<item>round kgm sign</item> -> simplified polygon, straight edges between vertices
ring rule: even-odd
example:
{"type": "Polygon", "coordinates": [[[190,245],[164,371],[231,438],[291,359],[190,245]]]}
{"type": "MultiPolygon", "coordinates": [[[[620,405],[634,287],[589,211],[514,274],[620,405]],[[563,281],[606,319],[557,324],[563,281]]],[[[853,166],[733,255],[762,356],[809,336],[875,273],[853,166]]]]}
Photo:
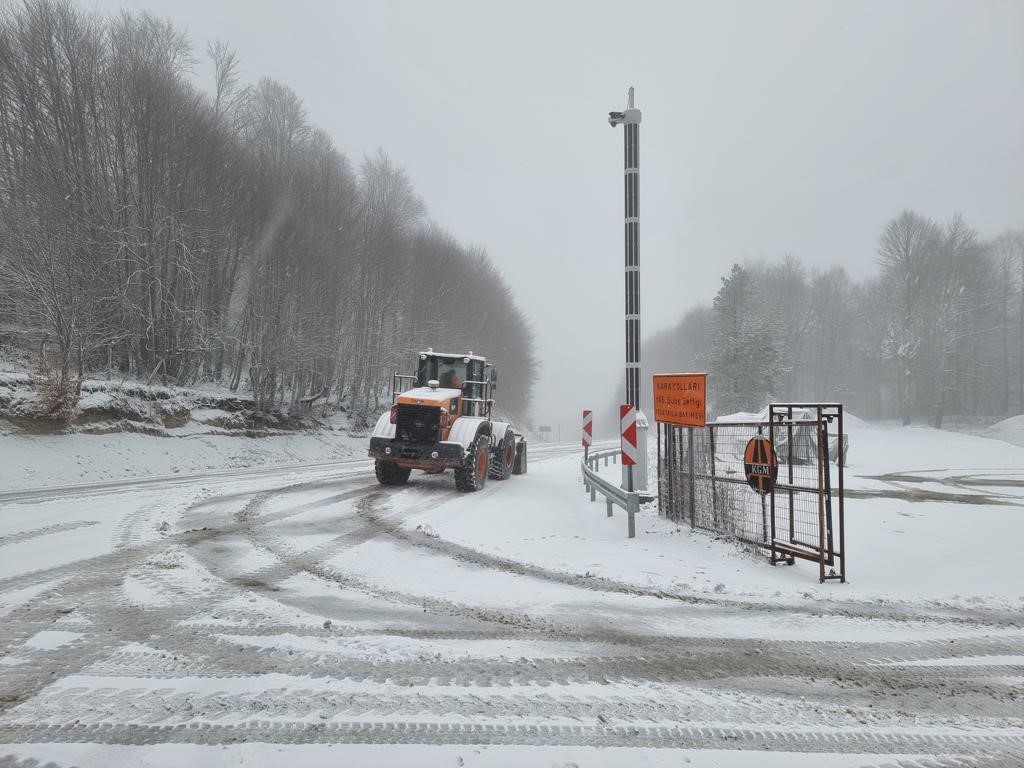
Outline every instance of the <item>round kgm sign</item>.
{"type": "Polygon", "coordinates": [[[744,472],[750,486],[753,490],[761,495],[766,495],[771,492],[777,477],[778,471],[777,460],[773,445],[769,439],[763,436],[756,436],[747,443],[744,453],[744,472]]]}

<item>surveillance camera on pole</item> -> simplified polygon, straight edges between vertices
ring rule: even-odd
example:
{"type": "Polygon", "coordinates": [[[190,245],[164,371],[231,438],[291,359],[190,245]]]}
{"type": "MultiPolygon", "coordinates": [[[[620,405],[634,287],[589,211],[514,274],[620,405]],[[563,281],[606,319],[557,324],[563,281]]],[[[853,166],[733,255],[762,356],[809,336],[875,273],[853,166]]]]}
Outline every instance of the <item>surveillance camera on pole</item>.
{"type": "MultiPolygon", "coordinates": [[[[639,125],[641,121],[641,111],[634,106],[634,89],[630,86],[626,110],[620,112],[616,111],[609,112],[608,122],[611,126],[624,125],[625,161],[625,277],[626,294],[625,307],[626,331],[626,403],[634,407],[636,411],[637,449],[638,455],[637,468],[632,489],[642,492],[647,492],[647,438],[648,422],[641,409],[640,391],[641,358],[638,241],[639,210],[638,205],[639,179],[639,125]]],[[[623,488],[630,484],[625,465],[623,471],[623,488]]]]}

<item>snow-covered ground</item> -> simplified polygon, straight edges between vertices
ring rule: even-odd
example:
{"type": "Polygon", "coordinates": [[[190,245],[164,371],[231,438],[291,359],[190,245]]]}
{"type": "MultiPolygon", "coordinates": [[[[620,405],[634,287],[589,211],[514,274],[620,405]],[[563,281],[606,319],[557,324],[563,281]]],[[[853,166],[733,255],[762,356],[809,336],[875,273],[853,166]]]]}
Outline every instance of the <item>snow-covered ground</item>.
{"type": "MultiPolygon", "coordinates": [[[[341,748],[332,744],[285,745],[243,744],[230,747],[180,744],[160,744],[147,748],[141,764],[138,748],[119,746],[99,746],[83,749],[82,745],[51,744],[16,747],[11,750],[12,757],[44,755],[43,759],[57,764],[94,768],[139,764],[152,768],[181,768],[185,766],[301,766],[305,768],[337,768],[342,765],[363,768],[391,768],[410,766],[418,768],[451,768],[456,765],[471,768],[518,768],[522,766],[543,766],[547,768],[622,768],[626,766],[643,766],[647,768],[819,768],[824,764],[832,768],[862,768],[878,765],[878,755],[866,754],[851,755],[749,752],[730,750],[685,750],[648,748],[533,746],[457,746],[392,744],[387,746],[351,744],[341,748]]],[[[901,765],[926,767],[922,756],[902,755],[901,765]]],[[[949,763],[946,765],[968,767],[968,763],[949,763]]]]}
{"type": "Polygon", "coordinates": [[[157,437],[129,432],[103,435],[82,434],[52,435],[0,434],[0,495],[5,491],[181,474],[197,474],[252,467],[296,466],[366,457],[366,437],[353,437],[342,431],[324,430],[319,432],[276,435],[272,437],[255,437],[212,435],[157,437]]]}
{"type": "MultiPolygon", "coordinates": [[[[636,540],[625,539],[625,513],[615,506],[613,519],[606,518],[603,497],[593,504],[578,485],[571,495],[564,485],[564,474],[579,469],[548,465],[534,473],[529,488],[514,487],[479,512],[468,498],[408,517],[406,526],[428,526],[443,539],[502,556],[570,572],[683,594],[772,601],[860,601],[883,605],[898,602],[924,607],[984,608],[1024,611],[1024,561],[1011,546],[999,551],[999,542],[1024,541],[1024,449],[994,440],[929,429],[853,425],[846,485],[851,494],[846,503],[848,584],[818,584],[814,564],[772,567],[765,559],[752,557],[748,549],[658,517],[656,502],[642,508],[636,540]],[[534,495],[540,486],[542,502],[534,495]]],[[[614,482],[620,467],[611,464],[601,473],[614,482]]]]}
{"type": "Polygon", "coordinates": [[[189,446],[194,440],[124,435],[0,439],[5,464],[52,450],[33,483],[8,479],[0,491],[0,759],[85,766],[211,764],[496,765],[903,766],[1014,764],[1024,753],[1024,567],[1012,548],[1023,534],[1024,449],[995,440],[930,430],[855,425],[851,433],[847,521],[850,584],[820,584],[808,564],[774,568],[741,547],[668,523],[651,504],[641,512],[636,539],[627,539],[624,512],[611,518],[583,492],[576,447],[532,446],[529,473],[466,495],[454,492],[450,476],[415,475],[405,488],[381,488],[362,458],[295,468],[289,441],[318,437],[221,438],[191,464],[167,444],[189,446]],[[130,460],[170,478],[19,494],[17,488],[105,480],[130,460]],[[264,469],[240,471],[229,441],[265,445],[264,469]],[[61,475],[61,462],[73,454],[75,468],[61,475]]]}

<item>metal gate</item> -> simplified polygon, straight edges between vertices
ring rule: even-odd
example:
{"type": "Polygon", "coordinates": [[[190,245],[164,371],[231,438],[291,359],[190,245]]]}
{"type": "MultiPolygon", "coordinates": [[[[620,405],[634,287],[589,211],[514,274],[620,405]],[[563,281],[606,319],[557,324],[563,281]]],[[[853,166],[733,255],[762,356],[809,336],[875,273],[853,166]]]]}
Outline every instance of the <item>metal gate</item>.
{"type": "Polygon", "coordinates": [[[819,563],[819,581],[834,579],[845,582],[845,541],[844,470],[846,446],[843,431],[843,410],[841,404],[771,404],[769,408],[769,437],[778,455],[780,480],[774,484],[770,497],[770,559],[773,565],[783,561],[792,564],[797,557],[819,563]],[[831,460],[834,456],[836,465],[834,494],[831,460]]]}
{"type": "Polygon", "coordinates": [[[745,542],[769,555],[772,563],[792,563],[798,558],[819,562],[819,579],[845,579],[845,544],[843,478],[846,444],[842,429],[842,406],[837,404],[777,404],[770,406],[767,421],[737,422],[713,422],[702,428],[658,423],[658,483],[660,510],[668,518],[745,542]],[[767,437],[774,448],[778,471],[773,483],[757,482],[757,491],[744,472],[745,451],[752,438],[767,437]]]}

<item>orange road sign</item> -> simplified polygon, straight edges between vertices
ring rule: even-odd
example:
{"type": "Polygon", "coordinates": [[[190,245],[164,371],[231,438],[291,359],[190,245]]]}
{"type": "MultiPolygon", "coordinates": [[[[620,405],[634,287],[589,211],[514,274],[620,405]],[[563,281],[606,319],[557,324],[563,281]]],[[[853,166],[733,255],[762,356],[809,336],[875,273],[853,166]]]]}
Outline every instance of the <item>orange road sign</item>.
{"type": "Polygon", "coordinates": [[[744,453],[744,472],[748,482],[752,489],[761,495],[766,495],[771,492],[777,477],[778,469],[777,458],[772,443],[767,437],[755,436],[747,443],[744,453]]]}
{"type": "Polygon", "coordinates": [[[679,426],[702,427],[706,426],[706,373],[683,373],[679,374],[655,374],[653,378],[655,421],[679,426]]]}

